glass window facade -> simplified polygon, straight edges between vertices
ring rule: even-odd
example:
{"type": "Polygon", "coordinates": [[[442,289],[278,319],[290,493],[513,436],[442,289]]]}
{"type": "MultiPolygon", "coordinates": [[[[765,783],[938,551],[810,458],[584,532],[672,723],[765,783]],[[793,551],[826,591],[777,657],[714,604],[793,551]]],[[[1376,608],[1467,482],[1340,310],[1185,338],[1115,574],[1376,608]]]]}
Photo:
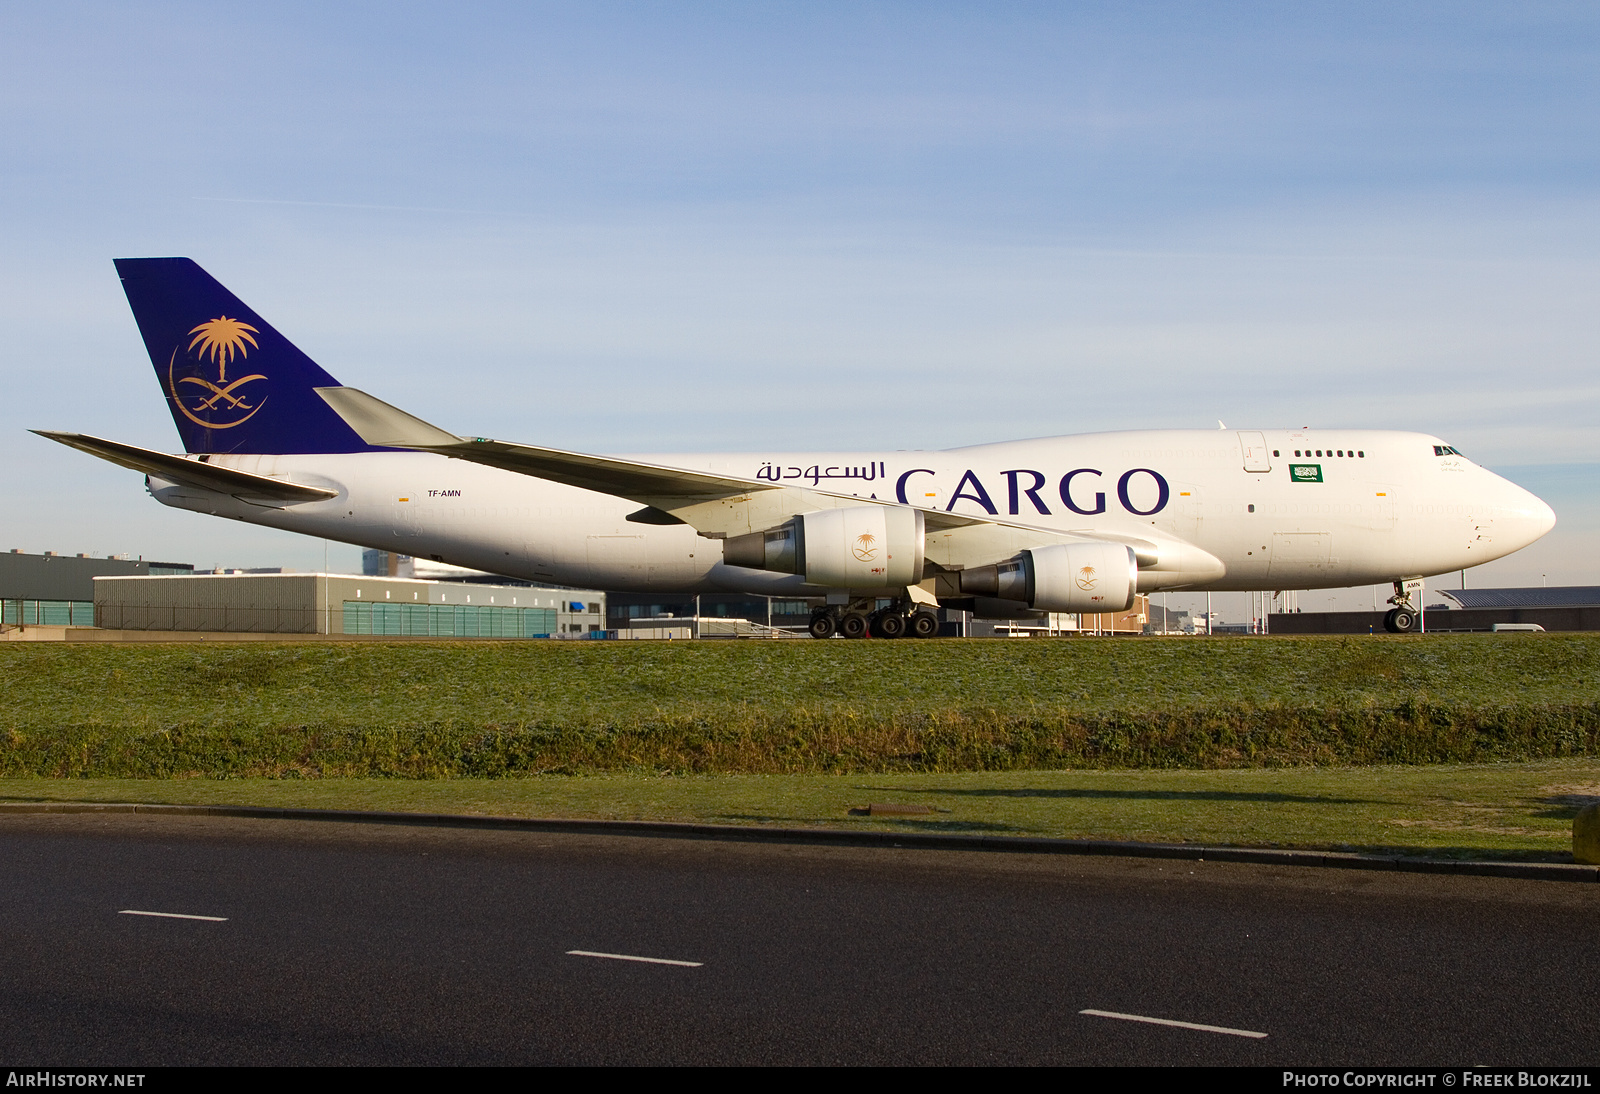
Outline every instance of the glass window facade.
{"type": "Polygon", "coordinates": [[[404,636],[529,638],[549,637],[557,631],[557,613],[555,609],[508,607],[481,605],[422,604],[387,601],[348,601],[343,601],[343,631],[347,634],[404,636]]]}
{"type": "Polygon", "coordinates": [[[21,600],[8,599],[0,602],[1,622],[11,625],[24,624],[78,626],[94,626],[94,604],[88,601],[21,600]]]}

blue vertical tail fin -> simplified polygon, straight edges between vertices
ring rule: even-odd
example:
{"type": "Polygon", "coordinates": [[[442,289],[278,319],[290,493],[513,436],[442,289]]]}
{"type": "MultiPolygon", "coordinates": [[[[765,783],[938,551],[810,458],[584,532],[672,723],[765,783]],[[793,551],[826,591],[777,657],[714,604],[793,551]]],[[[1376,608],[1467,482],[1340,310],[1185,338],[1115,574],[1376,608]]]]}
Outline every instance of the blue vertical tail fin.
{"type": "Polygon", "coordinates": [[[115,259],[116,269],[187,452],[271,454],[338,453],[372,450],[313,390],[340,384],[192,260],[185,258],[115,259]]]}

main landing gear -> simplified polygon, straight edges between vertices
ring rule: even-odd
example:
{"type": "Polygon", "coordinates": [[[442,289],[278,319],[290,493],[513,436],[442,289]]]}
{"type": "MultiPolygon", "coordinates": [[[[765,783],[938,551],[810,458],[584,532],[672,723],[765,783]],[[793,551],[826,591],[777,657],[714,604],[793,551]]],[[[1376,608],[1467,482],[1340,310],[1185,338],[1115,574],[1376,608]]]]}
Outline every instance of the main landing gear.
{"type": "Polygon", "coordinates": [[[900,599],[890,606],[874,610],[875,599],[858,598],[845,605],[832,605],[816,609],[812,614],[808,631],[813,638],[829,638],[836,634],[845,638],[898,638],[902,637],[931,638],[937,636],[940,624],[937,614],[925,606],[920,606],[907,599],[900,599]]]}
{"type": "Polygon", "coordinates": [[[1394,581],[1395,595],[1386,601],[1395,606],[1385,614],[1383,622],[1385,630],[1391,633],[1402,634],[1413,632],[1417,626],[1418,614],[1411,602],[1410,592],[1406,590],[1402,581],[1394,581]]]}

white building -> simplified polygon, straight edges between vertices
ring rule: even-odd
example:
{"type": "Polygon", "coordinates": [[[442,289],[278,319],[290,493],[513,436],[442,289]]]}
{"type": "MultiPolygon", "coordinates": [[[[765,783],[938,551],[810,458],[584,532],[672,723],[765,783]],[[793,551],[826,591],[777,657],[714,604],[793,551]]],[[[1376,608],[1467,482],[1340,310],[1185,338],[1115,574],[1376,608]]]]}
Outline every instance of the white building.
{"type": "Polygon", "coordinates": [[[603,636],[606,611],[602,592],[355,575],[278,573],[140,577],[99,577],[94,580],[95,621],[100,628],[111,630],[399,636],[450,638],[522,638],[603,636]]]}

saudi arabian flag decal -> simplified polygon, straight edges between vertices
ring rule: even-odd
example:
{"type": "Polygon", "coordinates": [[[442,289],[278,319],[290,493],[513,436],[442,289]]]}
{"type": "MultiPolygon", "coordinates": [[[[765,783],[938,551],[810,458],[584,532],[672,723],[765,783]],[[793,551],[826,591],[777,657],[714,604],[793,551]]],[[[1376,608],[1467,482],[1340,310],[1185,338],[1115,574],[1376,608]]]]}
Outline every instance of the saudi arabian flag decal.
{"type": "Polygon", "coordinates": [[[1291,463],[1289,469],[1291,481],[1296,482],[1323,482],[1321,464],[1313,464],[1291,463]]]}

